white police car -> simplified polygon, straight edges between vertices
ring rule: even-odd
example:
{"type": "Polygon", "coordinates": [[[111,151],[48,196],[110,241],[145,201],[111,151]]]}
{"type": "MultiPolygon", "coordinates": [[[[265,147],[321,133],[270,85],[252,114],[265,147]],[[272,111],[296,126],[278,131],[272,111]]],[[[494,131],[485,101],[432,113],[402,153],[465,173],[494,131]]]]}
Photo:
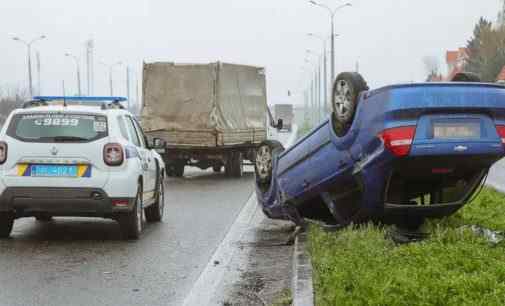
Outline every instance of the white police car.
{"type": "Polygon", "coordinates": [[[161,221],[164,209],[164,164],[162,158],[155,152],[153,143],[149,143],[140,126],[132,114],[122,108],[119,103],[127,99],[119,97],[34,97],[33,101],[27,102],[22,108],[14,110],[9,116],[0,132],[0,237],[8,237],[12,230],[14,219],[33,216],[40,221],[49,221],[54,216],[100,217],[118,220],[124,238],[138,239],[143,227],[144,211],[146,220],[152,222],[161,221]]]}

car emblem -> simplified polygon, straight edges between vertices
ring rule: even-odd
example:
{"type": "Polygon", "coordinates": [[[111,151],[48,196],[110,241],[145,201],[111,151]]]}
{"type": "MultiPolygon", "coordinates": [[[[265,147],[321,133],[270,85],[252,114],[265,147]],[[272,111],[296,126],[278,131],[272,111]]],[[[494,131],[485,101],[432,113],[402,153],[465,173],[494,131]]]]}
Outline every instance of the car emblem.
{"type": "Polygon", "coordinates": [[[54,156],[58,154],[58,149],[56,147],[52,147],[50,151],[50,153],[54,156]]]}
{"type": "Polygon", "coordinates": [[[459,152],[463,152],[467,150],[468,148],[468,147],[461,145],[457,145],[459,146],[454,147],[454,151],[459,152]]]}

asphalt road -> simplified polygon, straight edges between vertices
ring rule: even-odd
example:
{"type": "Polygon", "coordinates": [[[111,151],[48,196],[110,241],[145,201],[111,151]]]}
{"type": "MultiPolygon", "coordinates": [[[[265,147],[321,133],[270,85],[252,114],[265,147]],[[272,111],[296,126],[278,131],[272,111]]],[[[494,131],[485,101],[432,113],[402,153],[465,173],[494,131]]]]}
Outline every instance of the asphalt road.
{"type": "Polygon", "coordinates": [[[0,305],[180,305],[247,200],[253,191],[253,173],[250,166],[242,179],[229,179],[220,174],[190,169],[184,179],[168,179],[166,187],[166,209],[163,223],[148,225],[140,241],[121,241],[118,226],[114,221],[99,219],[57,218],[49,223],[41,223],[32,218],[16,220],[11,240],[0,240],[0,305]]]}

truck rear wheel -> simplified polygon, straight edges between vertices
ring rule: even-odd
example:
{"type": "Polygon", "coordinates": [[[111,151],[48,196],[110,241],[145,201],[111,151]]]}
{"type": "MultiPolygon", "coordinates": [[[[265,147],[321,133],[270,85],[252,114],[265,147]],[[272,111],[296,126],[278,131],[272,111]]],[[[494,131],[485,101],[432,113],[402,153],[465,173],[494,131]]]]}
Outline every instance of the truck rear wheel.
{"type": "Polygon", "coordinates": [[[229,156],[226,162],[225,169],[226,175],[232,177],[242,177],[243,173],[243,156],[241,152],[232,152],[229,156]]]}
{"type": "Polygon", "coordinates": [[[180,161],[178,162],[176,162],[173,166],[173,175],[176,177],[183,177],[184,173],[185,163],[180,161]]]}

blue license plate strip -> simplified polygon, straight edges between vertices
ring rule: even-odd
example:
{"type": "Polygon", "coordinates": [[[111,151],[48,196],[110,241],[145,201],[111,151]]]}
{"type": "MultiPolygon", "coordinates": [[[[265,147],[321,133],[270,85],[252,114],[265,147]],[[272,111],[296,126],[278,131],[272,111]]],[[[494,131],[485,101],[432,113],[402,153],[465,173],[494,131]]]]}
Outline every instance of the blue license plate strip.
{"type": "Polygon", "coordinates": [[[77,165],[39,165],[30,165],[30,175],[37,177],[78,177],[78,169],[77,165]]]}

